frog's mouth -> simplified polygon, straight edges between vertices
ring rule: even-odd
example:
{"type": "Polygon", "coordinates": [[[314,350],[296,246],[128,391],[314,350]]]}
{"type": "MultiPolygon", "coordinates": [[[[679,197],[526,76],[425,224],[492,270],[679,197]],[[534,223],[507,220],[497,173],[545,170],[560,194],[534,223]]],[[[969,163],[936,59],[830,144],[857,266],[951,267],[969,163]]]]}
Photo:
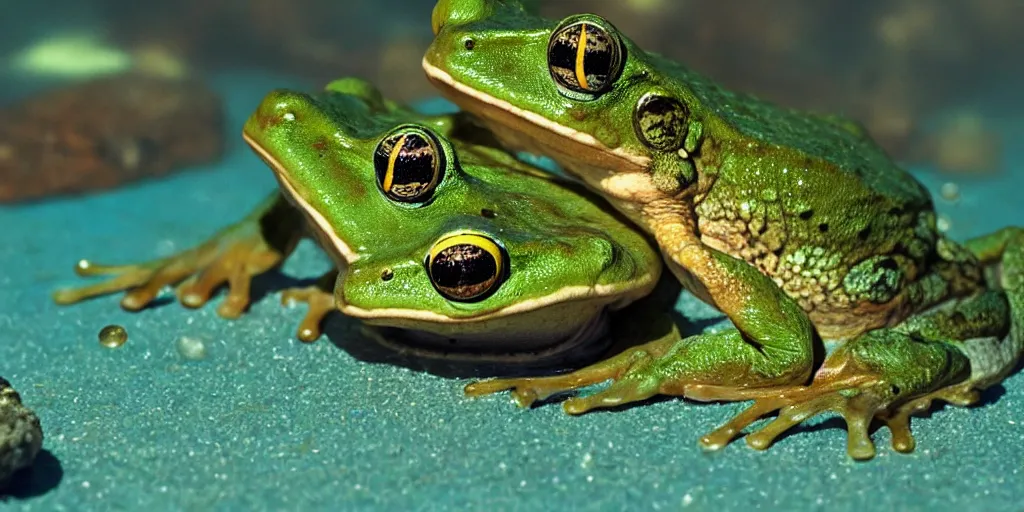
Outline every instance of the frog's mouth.
{"type": "Polygon", "coordinates": [[[473,113],[483,119],[488,125],[504,142],[526,151],[561,154],[573,159],[580,160],[597,167],[616,170],[623,173],[634,172],[644,172],[650,165],[650,157],[631,153],[622,147],[610,148],[591,135],[554,122],[537,113],[526,110],[458,81],[449,73],[429,62],[429,53],[422,59],[422,66],[428,78],[442,94],[465,110],[473,113]]]}

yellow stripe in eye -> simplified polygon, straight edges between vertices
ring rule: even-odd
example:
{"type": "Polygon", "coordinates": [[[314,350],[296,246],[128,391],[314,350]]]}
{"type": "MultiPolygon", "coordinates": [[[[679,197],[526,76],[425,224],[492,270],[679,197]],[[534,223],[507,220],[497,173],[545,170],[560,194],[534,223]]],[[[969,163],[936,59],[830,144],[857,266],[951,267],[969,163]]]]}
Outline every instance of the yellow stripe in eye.
{"type": "Polygon", "coordinates": [[[429,262],[433,263],[438,254],[449,248],[458,245],[465,244],[479,247],[491,255],[496,264],[496,275],[501,275],[503,271],[503,261],[501,249],[496,243],[489,238],[481,235],[470,233],[463,233],[450,236],[439,241],[431,248],[429,255],[429,262]]]}
{"type": "Polygon", "coordinates": [[[587,35],[587,27],[586,23],[581,23],[580,34],[577,48],[577,52],[575,64],[575,73],[578,82],[583,89],[589,89],[584,67],[586,51],[587,35]]]}
{"type": "Polygon", "coordinates": [[[382,186],[385,193],[390,193],[392,187],[394,175],[394,167],[398,157],[403,149],[407,134],[403,134],[392,149],[389,157],[388,166],[382,186]]]}

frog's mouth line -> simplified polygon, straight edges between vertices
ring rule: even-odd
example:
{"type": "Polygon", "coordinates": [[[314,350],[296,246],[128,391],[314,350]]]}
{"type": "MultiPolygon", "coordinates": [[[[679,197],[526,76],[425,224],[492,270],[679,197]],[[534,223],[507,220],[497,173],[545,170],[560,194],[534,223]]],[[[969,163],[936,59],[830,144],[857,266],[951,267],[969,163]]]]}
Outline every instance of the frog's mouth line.
{"type": "Polygon", "coordinates": [[[246,133],[243,132],[243,138],[252,148],[270,167],[282,188],[286,191],[286,196],[296,203],[298,207],[319,229],[331,242],[331,248],[324,248],[336,250],[342,259],[349,264],[359,259],[359,255],[352,250],[335,232],[328,221],[301,196],[287,178],[279,161],[275,158],[246,133]]]}
{"type": "MultiPolygon", "coordinates": [[[[592,300],[621,294],[623,287],[615,285],[602,285],[584,286],[563,287],[554,293],[533,299],[519,302],[507,307],[476,316],[457,318],[430,311],[395,308],[366,309],[343,302],[336,296],[336,307],[347,315],[362,319],[381,319],[400,318],[435,323],[472,323],[527,313],[553,305],[576,301],[592,300]]],[[[630,282],[637,285],[631,288],[636,292],[625,295],[631,298],[644,296],[656,280],[653,274],[647,273],[630,282]]],[[[624,298],[614,302],[613,310],[633,301],[624,298]]]]}
{"type": "MultiPolygon", "coordinates": [[[[591,286],[574,286],[562,288],[551,294],[525,301],[477,316],[457,318],[430,311],[395,308],[365,309],[345,303],[342,297],[335,296],[336,308],[346,315],[361,319],[376,319],[399,318],[437,324],[471,323],[525,313],[563,302],[599,299],[606,296],[622,295],[623,287],[616,285],[596,285],[591,286]]],[[[297,206],[317,227],[320,233],[327,237],[332,245],[324,250],[335,250],[347,265],[354,262],[360,258],[335,232],[325,217],[309,204],[289,181],[280,163],[274,157],[247,134],[243,132],[243,138],[268,165],[274,173],[286,196],[295,202],[297,206]]],[[[621,307],[632,301],[626,298],[645,296],[659,276],[649,271],[633,281],[632,292],[614,304],[621,307]]]]}
{"type": "Polygon", "coordinates": [[[474,112],[480,115],[491,118],[499,122],[498,116],[504,115],[516,120],[522,120],[549,133],[551,133],[624,160],[630,167],[635,166],[646,170],[650,164],[650,158],[630,153],[621,147],[610,148],[591,135],[556,123],[538,114],[523,109],[455,80],[452,75],[431,64],[427,55],[422,59],[422,67],[430,80],[454,90],[456,97],[467,97],[477,101],[488,107],[488,111],[474,112]]]}

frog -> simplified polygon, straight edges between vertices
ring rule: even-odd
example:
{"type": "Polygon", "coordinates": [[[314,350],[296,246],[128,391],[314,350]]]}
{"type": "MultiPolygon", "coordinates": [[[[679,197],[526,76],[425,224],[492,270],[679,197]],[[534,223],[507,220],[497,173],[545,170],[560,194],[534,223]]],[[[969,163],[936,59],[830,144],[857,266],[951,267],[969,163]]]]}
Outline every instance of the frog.
{"type": "Polygon", "coordinates": [[[731,323],[727,328],[649,342],[572,373],[475,381],[464,388],[470,397],[508,391],[523,408],[556,394],[575,394],[562,403],[568,414],[639,403],[661,394],[701,401],[748,401],[748,408],[698,440],[707,451],[720,450],[741,435],[755,449],[768,449],[782,433],[820,414],[839,414],[847,425],[847,454],[855,460],[869,460],[877,453],[868,428],[877,419],[889,428],[896,452],[912,452],[917,443],[910,430],[910,415],[926,410],[935,399],[964,406],[978,402],[981,391],[1005,378],[1021,358],[1024,317],[1024,229],[1012,226],[959,243],[939,232],[933,200],[925,187],[890,158],[857,122],[841,116],[785,108],[746,93],[734,92],[678,62],[640,47],[605,18],[588,12],[550,21],[513,0],[440,0],[432,11],[433,40],[421,61],[427,77],[440,93],[477,118],[506,148],[548,156],[655,239],[670,271],[689,292],[721,312],[731,323]],[[609,381],[609,385],[587,396],[578,390],[609,381]],[[777,413],[773,420],[746,430],[761,418],[777,413]]]}
{"type": "Polygon", "coordinates": [[[460,120],[460,113],[428,116],[385,98],[373,83],[352,77],[333,81],[317,94],[278,88],[268,94],[244,124],[243,138],[273,172],[280,186],[243,218],[200,244],[170,256],[138,264],[104,265],[81,259],[75,270],[82,276],[107,276],[106,280],[56,291],[54,298],[60,305],[124,291],[120,304],[129,311],[148,307],[165,287],[174,285],[178,301],[189,309],[202,307],[225,285],[228,292],[216,311],[225,318],[238,318],[249,307],[252,278],[279,267],[307,237],[328,253],[335,266],[312,284],[283,290],[282,301],[309,305],[296,336],[304,342],[320,338],[325,316],[334,310],[360,321],[368,337],[409,356],[457,361],[490,362],[524,367],[567,364],[608,344],[608,315],[651,293],[662,273],[661,259],[650,240],[586,190],[528,164],[488,142],[488,133],[460,120]]]}

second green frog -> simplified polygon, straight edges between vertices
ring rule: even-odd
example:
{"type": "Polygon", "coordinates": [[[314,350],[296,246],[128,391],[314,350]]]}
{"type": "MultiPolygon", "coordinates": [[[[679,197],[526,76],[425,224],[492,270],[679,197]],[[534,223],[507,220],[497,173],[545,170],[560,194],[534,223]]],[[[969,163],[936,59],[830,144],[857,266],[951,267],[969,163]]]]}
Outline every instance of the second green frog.
{"type": "Polygon", "coordinates": [[[557,21],[532,15],[516,0],[442,0],[434,7],[432,23],[436,37],[422,61],[428,77],[450,99],[479,118],[507,147],[547,155],[602,196],[656,239],[671,270],[690,291],[724,313],[735,327],[676,340],[660,340],[632,349],[599,364],[562,376],[485,381],[468,386],[467,393],[477,395],[511,389],[521,406],[560,392],[613,379],[614,383],[598,393],[565,401],[565,411],[576,414],[666,394],[706,401],[754,400],[752,407],[701,440],[708,449],[719,449],[759,418],[778,409],[779,417],[746,438],[751,447],[766,449],[779,434],[817,414],[831,410],[844,416],[848,426],[848,454],[862,460],[875,454],[868,427],[876,418],[891,428],[893,448],[904,453],[915,448],[908,416],[927,408],[934,398],[965,406],[978,400],[978,391],[1000,381],[1015,367],[1024,347],[1024,231],[1014,226],[960,245],[939,233],[930,194],[913,177],[893,163],[857,124],[842,118],[785,109],[727,89],[676,62],[642,49],[604,18],[586,13],[557,21]],[[823,360],[819,337],[841,343],[823,360]]]}
{"type": "Polygon", "coordinates": [[[335,309],[364,322],[375,339],[411,355],[458,361],[508,363],[516,366],[577,364],[605,348],[606,311],[617,310],[650,293],[661,273],[661,262],[648,240],[590,195],[520,162],[506,152],[487,145],[488,133],[462,121],[459,115],[424,116],[382,98],[378,90],[366,81],[352,78],[335,81],[316,95],[281,89],[268,94],[244,126],[244,138],[273,171],[281,187],[245,218],[198,246],[169,257],[136,265],[104,266],[83,260],[77,268],[81,275],[108,275],[108,280],[55,293],[61,304],[124,290],[121,306],[135,311],[149,305],[165,286],[177,284],[178,299],[188,307],[201,307],[225,283],[229,291],[217,311],[229,319],[241,315],[250,302],[250,279],[279,265],[309,232],[335,260],[338,269],[323,276],[317,286],[287,290],[283,297],[307,302],[311,307],[298,332],[306,342],[318,338],[322,317],[335,309]]]}

